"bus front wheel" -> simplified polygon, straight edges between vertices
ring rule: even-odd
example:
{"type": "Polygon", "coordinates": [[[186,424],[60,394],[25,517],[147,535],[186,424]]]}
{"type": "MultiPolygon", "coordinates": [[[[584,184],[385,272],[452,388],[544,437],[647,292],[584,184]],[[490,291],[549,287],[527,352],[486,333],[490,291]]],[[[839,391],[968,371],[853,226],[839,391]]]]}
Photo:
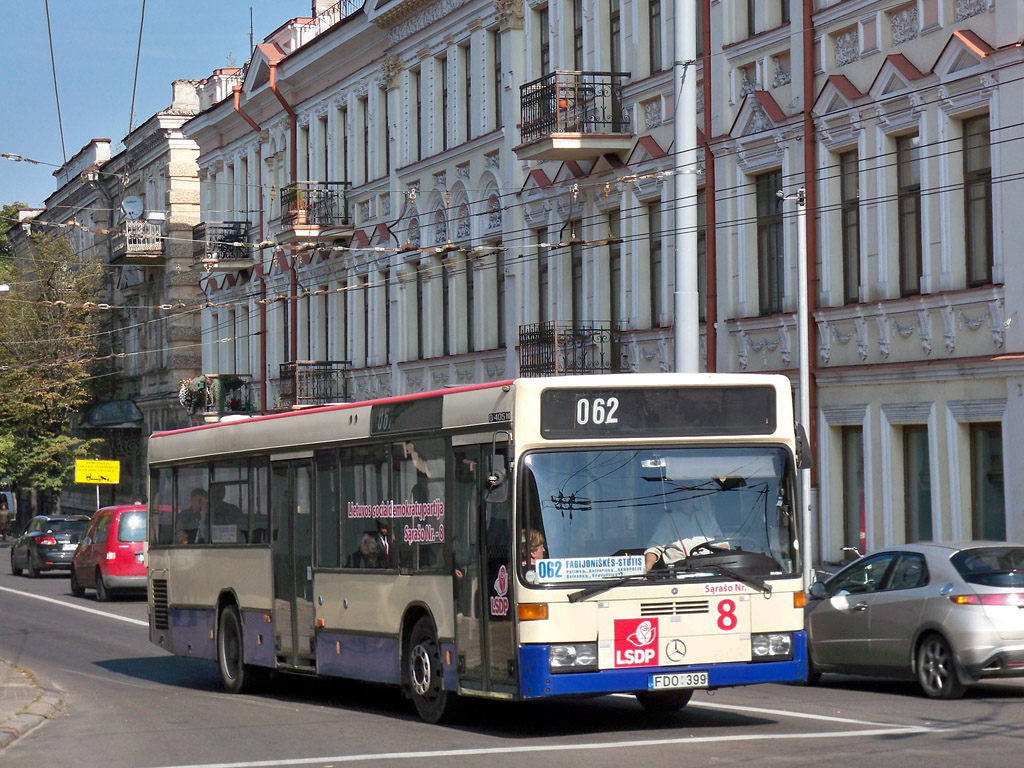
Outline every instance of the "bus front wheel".
{"type": "Polygon", "coordinates": [[[636,693],[636,697],[641,706],[648,712],[656,714],[672,714],[678,711],[686,705],[692,696],[693,690],[683,689],[680,690],[636,693]]]}
{"type": "Polygon", "coordinates": [[[423,721],[430,723],[438,723],[452,716],[456,695],[443,688],[443,670],[439,643],[436,637],[431,619],[423,615],[416,622],[411,633],[407,658],[407,677],[412,698],[418,713],[423,721]]]}
{"type": "Polygon", "coordinates": [[[221,612],[219,621],[218,642],[218,666],[225,689],[234,694],[251,691],[266,678],[269,670],[244,663],[243,628],[237,607],[229,604],[221,612]]]}

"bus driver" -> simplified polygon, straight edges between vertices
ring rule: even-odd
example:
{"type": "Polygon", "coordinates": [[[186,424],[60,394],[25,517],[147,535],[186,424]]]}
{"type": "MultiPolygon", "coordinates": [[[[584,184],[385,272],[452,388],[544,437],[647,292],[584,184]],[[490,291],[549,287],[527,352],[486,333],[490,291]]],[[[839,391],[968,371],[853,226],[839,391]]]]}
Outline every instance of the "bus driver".
{"type": "MultiPolygon", "coordinates": [[[[699,497],[682,500],[675,508],[665,510],[645,551],[645,570],[649,571],[660,561],[668,566],[685,560],[694,548],[701,544],[722,538],[723,534],[706,498],[699,497]]],[[[727,548],[726,544],[717,545],[727,548]]]]}

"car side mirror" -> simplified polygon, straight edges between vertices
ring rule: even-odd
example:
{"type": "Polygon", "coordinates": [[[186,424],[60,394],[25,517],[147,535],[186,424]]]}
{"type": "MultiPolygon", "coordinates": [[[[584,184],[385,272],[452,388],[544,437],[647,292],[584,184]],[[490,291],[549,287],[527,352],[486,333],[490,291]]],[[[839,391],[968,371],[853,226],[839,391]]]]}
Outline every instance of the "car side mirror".
{"type": "Polygon", "coordinates": [[[809,587],[809,594],[812,599],[825,599],[828,595],[824,583],[820,581],[816,581],[809,587]]]}

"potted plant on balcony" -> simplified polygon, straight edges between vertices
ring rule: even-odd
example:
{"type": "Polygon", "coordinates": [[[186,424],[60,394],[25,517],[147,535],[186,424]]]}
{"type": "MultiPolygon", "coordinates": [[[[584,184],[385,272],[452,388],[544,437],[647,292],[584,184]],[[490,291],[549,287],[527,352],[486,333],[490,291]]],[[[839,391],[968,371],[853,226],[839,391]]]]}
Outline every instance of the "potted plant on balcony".
{"type": "Polygon", "coordinates": [[[300,188],[296,190],[296,195],[292,210],[292,217],[293,225],[298,226],[305,226],[309,223],[311,207],[312,207],[308,190],[300,188]]]}
{"type": "Polygon", "coordinates": [[[194,413],[205,405],[207,392],[210,385],[210,379],[202,374],[180,380],[178,396],[180,404],[190,413],[194,413]]]}
{"type": "Polygon", "coordinates": [[[214,377],[210,384],[210,400],[215,404],[217,413],[249,411],[249,406],[247,394],[242,392],[245,382],[241,377],[235,374],[225,374],[214,377]]]}

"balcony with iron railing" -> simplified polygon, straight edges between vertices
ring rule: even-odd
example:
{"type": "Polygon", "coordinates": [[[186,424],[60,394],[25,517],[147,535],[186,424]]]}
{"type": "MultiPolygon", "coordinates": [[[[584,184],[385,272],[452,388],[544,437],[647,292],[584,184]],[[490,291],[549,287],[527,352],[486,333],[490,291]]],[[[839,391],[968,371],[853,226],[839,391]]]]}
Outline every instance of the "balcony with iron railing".
{"type": "Polygon", "coordinates": [[[293,409],[348,401],[347,383],[345,375],[352,365],[347,361],[292,361],[281,364],[278,395],[278,409],[293,409]]]}
{"type": "Polygon", "coordinates": [[[294,242],[318,239],[350,239],[353,233],[352,220],[348,209],[347,194],[349,182],[296,181],[285,186],[281,192],[281,217],[273,232],[278,242],[294,242]]]}
{"type": "Polygon", "coordinates": [[[127,219],[117,226],[111,237],[111,261],[124,264],[139,263],[151,264],[164,258],[164,224],[162,220],[152,221],[144,219],[127,219]]]}
{"type": "Polygon", "coordinates": [[[610,373],[619,371],[618,356],[615,349],[616,339],[610,324],[601,322],[583,323],[544,322],[519,326],[519,362],[520,374],[525,377],[610,373]]]}
{"type": "Polygon", "coordinates": [[[582,160],[595,158],[607,153],[628,151],[633,146],[628,111],[623,108],[622,87],[629,73],[557,71],[521,86],[521,144],[514,149],[520,160],[582,160]]]}
{"type": "Polygon", "coordinates": [[[225,222],[203,222],[193,227],[193,262],[202,265],[208,270],[224,270],[241,269],[253,266],[254,256],[253,246],[248,240],[249,221],[227,221],[225,222]]]}

